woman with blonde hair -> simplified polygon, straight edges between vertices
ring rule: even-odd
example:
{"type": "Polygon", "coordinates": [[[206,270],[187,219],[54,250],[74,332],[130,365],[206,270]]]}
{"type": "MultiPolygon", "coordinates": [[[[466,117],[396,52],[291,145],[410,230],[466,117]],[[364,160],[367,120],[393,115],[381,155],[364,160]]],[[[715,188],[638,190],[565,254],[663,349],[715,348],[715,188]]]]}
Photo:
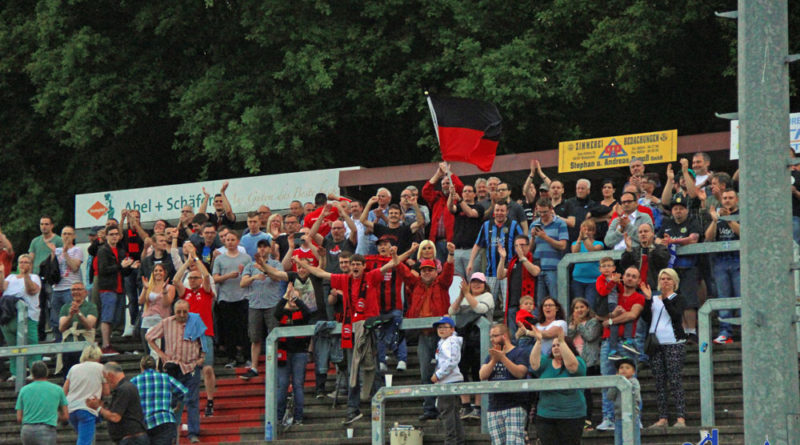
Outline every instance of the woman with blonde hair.
{"type": "Polygon", "coordinates": [[[148,329],[158,324],[161,320],[170,316],[172,311],[172,304],[174,301],[176,293],[175,288],[167,282],[167,275],[166,268],[161,264],[155,264],[149,280],[142,276],[143,288],[139,298],[139,304],[143,305],[142,321],[140,331],[141,337],[145,351],[149,353],[150,349],[145,339],[145,335],[148,329]]]}
{"type": "Polygon", "coordinates": [[[285,232],[283,222],[283,216],[277,213],[272,215],[268,218],[267,227],[267,232],[272,238],[274,240],[278,238],[278,236],[285,232]]]}
{"type": "Polygon", "coordinates": [[[645,305],[641,316],[649,325],[649,334],[657,336],[658,344],[653,351],[646,351],[650,356],[650,366],[656,381],[659,418],[651,427],[666,427],[668,423],[668,394],[672,394],[675,403],[676,417],[675,427],[685,427],[685,401],[682,380],[682,370],[685,357],[685,343],[686,335],[682,326],[682,317],[685,306],[685,299],[677,293],[680,280],[676,271],[671,268],[665,268],[658,273],[658,291],[654,295],[646,281],[642,284],[641,290],[645,297],[645,305]]]}
{"type": "Polygon", "coordinates": [[[103,365],[99,363],[103,352],[95,343],[84,348],[80,356],[80,363],[71,367],[67,375],[63,388],[68,404],[69,422],[78,434],[76,445],[91,445],[94,439],[97,416],[97,410],[91,409],[85,403],[86,399],[94,397],[98,399],[109,393],[109,389],[103,378],[103,365]]]}
{"type": "Polygon", "coordinates": [[[423,240],[419,245],[416,256],[416,264],[413,266],[412,271],[415,275],[419,276],[419,271],[420,265],[423,260],[430,260],[434,261],[436,265],[437,273],[442,273],[442,262],[436,257],[437,253],[435,244],[429,240],[423,240]]]}

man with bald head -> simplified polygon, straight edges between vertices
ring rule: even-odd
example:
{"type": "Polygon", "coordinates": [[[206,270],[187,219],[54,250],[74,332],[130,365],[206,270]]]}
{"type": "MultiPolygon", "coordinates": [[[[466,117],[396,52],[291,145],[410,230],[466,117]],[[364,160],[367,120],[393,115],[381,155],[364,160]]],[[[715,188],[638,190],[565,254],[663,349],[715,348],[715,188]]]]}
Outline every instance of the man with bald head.
{"type": "Polygon", "coordinates": [[[188,394],[184,400],[188,414],[188,435],[191,443],[198,443],[199,429],[199,383],[202,372],[201,367],[205,361],[205,353],[203,349],[201,340],[206,330],[206,326],[198,314],[191,314],[190,324],[189,302],[185,300],[178,300],[174,306],[174,315],[163,320],[147,331],[146,338],[150,347],[160,358],[164,366],[164,370],[187,388],[188,394]],[[165,350],[161,349],[155,341],[164,337],[165,350]]]}

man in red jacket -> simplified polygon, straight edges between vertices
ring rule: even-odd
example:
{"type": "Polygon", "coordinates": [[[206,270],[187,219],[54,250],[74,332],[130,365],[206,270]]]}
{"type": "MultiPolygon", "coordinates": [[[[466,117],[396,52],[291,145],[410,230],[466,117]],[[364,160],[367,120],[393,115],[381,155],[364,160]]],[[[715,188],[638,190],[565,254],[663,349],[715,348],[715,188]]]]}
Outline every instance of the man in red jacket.
{"type": "MultiPolygon", "coordinates": [[[[432,260],[423,260],[420,264],[420,276],[414,275],[406,265],[401,263],[396,268],[396,272],[410,288],[408,307],[406,318],[440,317],[447,314],[450,303],[450,299],[448,291],[453,279],[455,245],[448,241],[446,248],[448,254],[441,273],[437,274],[436,263],[432,260]]],[[[420,371],[422,384],[429,384],[436,366],[430,363],[434,357],[439,338],[437,334],[430,329],[420,331],[417,351],[420,363],[420,371]]],[[[420,420],[438,419],[438,412],[435,406],[435,397],[425,397],[423,405],[424,412],[420,420]]]]}
{"type": "Polygon", "coordinates": [[[449,164],[445,162],[439,164],[437,170],[430,180],[424,184],[422,191],[422,197],[428,203],[431,213],[429,239],[436,244],[437,254],[441,262],[445,262],[446,243],[451,242],[453,237],[454,219],[454,215],[448,210],[447,205],[448,195],[454,186],[456,194],[461,195],[464,185],[457,175],[450,173],[449,164]],[[437,190],[433,187],[441,180],[441,190],[437,190]]]}

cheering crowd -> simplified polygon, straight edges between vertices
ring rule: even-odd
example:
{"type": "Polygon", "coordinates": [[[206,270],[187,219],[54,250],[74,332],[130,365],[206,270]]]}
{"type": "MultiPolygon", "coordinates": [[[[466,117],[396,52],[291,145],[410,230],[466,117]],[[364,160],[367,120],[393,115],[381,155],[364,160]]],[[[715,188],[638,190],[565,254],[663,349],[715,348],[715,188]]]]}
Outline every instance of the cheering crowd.
{"type": "MultiPolygon", "coordinates": [[[[87,251],[75,245],[75,229],[65,225],[57,236],[50,216],[39,218],[41,233],[17,259],[17,274],[11,274],[14,248],[0,232],[0,270],[5,276],[0,323],[7,345],[16,343],[16,315],[13,302],[22,298],[28,305],[28,342],[94,340],[96,327],[100,328],[99,346],[62,356],[56,369],[67,381],[54,406],[67,405],[69,413],[29,419],[32,389],[20,394],[17,406],[24,443],[35,443],[30,429],[52,424],[63,414],[78,432],[78,444],[91,443],[98,415],[108,421],[111,438],[121,444],[170,443],[177,436],[171,404],[184,403],[188,411],[188,435],[192,442],[199,441],[199,386],[202,379],[207,395],[204,416],[214,416],[214,355],[220,353],[245,381],[259,375],[257,364],[265,337],[277,326],[315,325],[313,337],[281,338],[278,345],[278,417],[285,426],[303,423],[303,391],[293,391],[293,412],[287,412],[287,389],[304,387],[307,362],[314,361],[316,398],[347,396],[346,425],[362,418],[360,408],[383,382],[382,373],[407,371],[408,344],[417,344],[421,383],[446,384],[450,382],[620,374],[631,380],[637,400],[641,401],[635,375],[640,366],[650,366],[657,383],[658,426],[685,427],[686,417],[681,375],[686,346],[697,344],[697,310],[704,299],[739,297],[739,253],[676,256],[678,245],[739,239],[738,207],[737,173],[712,172],[708,154],[700,153],[660,172],[647,171],[641,159],[632,159],[625,184],[602,180],[599,201],[591,197],[592,182],[581,178],[569,198],[561,181],[547,176],[533,160],[519,200],[511,197],[512,186],[495,176],[466,184],[442,162],[420,192],[413,184],[403,189],[397,201],[384,187],[366,201],[318,193],[313,203],[290,202],[288,214],[273,214],[265,204],[248,213],[243,232],[226,196],[227,182],[213,198],[204,188],[205,200],[199,209],[185,206],[176,225],[160,219],[149,232],[142,227],[138,210],[122,210],[121,218],[92,229],[87,251]],[[115,362],[97,363],[118,354],[111,342],[114,332],[141,337],[142,374],[129,381],[115,362]],[[576,264],[571,270],[569,308],[558,303],[557,265],[565,253],[622,250],[621,261],[606,256],[598,262],[576,264]],[[429,330],[400,331],[403,318],[438,317],[429,330]],[[489,356],[479,356],[481,317],[492,322],[489,356]],[[327,380],[332,365],[342,378],[337,383],[327,380]]],[[[578,444],[583,430],[620,430],[619,393],[604,389],[601,414],[592,411],[591,391],[544,392],[530,398],[512,394],[489,395],[488,415],[492,444],[524,444],[531,424],[542,444],[578,444]]],[[[481,395],[425,398],[419,420],[441,419],[449,443],[464,443],[463,422],[480,418],[481,395]]],[[[736,332],[722,321],[714,343],[732,343],[736,332]]],[[[38,356],[29,358],[32,377],[38,382],[47,376],[38,356]]],[[[792,185],[794,223],[800,228],[800,192],[792,185]]],[[[792,171],[793,185],[800,172],[792,171]]]]}

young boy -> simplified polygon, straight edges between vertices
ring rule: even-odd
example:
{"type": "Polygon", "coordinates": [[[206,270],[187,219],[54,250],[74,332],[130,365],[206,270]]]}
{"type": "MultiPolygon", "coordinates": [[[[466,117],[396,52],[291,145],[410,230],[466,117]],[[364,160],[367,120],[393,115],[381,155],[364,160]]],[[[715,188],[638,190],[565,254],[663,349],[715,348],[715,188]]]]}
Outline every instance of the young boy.
{"type": "MultiPolygon", "coordinates": [[[[461,359],[461,350],[463,339],[455,334],[455,322],[450,318],[445,316],[433,324],[440,339],[436,351],[436,369],[431,379],[434,384],[455,383],[464,381],[458,366],[461,359]]],[[[464,429],[459,414],[460,398],[457,394],[450,396],[438,396],[437,405],[445,433],[445,445],[463,445],[465,441],[464,429]]]]}
{"type": "MultiPolygon", "coordinates": [[[[615,362],[618,374],[628,379],[632,385],[632,389],[634,402],[634,412],[632,417],[634,432],[634,445],[641,445],[639,422],[641,398],[640,387],[638,380],[635,376],[636,368],[635,360],[625,357],[615,362]]],[[[622,422],[621,395],[617,388],[613,387],[608,390],[607,395],[609,399],[613,399],[615,408],[615,445],[623,445],[622,432],[622,422]]]]}
{"type": "MultiPolygon", "coordinates": [[[[533,314],[535,307],[535,303],[533,297],[527,295],[520,297],[520,306],[515,320],[518,324],[522,324],[527,330],[532,330],[537,321],[533,314]]],[[[532,346],[534,339],[533,337],[524,336],[518,340],[518,346],[532,346]]]]}
{"type": "MultiPolygon", "coordinates": [[[[596,311],[597,315],[603,317],[607,316],[614,311],[618,303],[619,292],[622,290],[621,275],[617,273],[614,261],[611,257],[604,257],[599,262],[599,267],[601,275],[597,278],[596,285],[596,290],[601,297],[606,297],[606,302],[599,300],[597,304],[596,311]]],[[[635,320],[629,322],[623,323],[623,337],[622,348],[638,356],[639,352],[635,347],[633,341],[635,333],[633,327],[635,320]]],[[[618,329],[610,329],[609,344],[609,359],[614,360],[620,360],[623,356],[619,354],[619,338],[618,329]]]]}

